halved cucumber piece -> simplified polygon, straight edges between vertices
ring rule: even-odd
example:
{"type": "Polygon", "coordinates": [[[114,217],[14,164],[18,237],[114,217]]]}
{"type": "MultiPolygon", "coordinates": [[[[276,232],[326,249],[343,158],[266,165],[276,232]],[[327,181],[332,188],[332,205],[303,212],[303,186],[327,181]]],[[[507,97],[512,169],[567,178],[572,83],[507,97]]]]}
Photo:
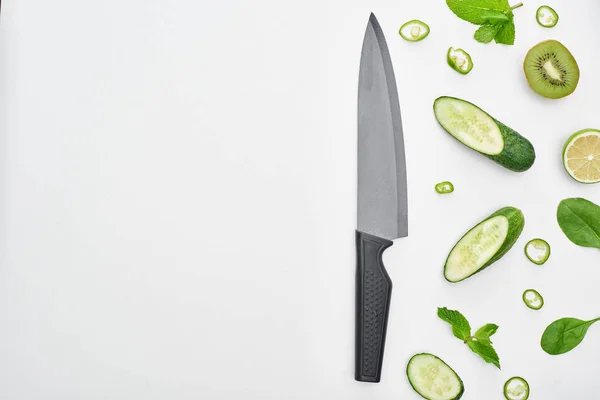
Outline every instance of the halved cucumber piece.
{"type": "Polygon", "coordinates": [[[452,136],[466,146],[484,155],[499,164],[513,171],[520,172],[528,170],[533,164],[535,160],[535,152],[532,144],[525,138],[515,131],[495,119],[478,107],[471,103],[457,98],[442,96],[434,101],[434,113],[439,124],[452,136]]]}
{"type": "Polygon", "coordinates": [[[504,386],[504,395],[507,400],[528,400],[530,391],[529,385],[527,381],[520,377],[513,377],[506,382],[504,386]]]}
{"type": "Polygon", "coordinates": [[[523,230],[525,221],[523,214],[519,209],[512,207],[506,207],[497,211],[468,231],[458,242],[451,251],[445,263],[444,272],[445,279],[453,283],[461,281],[484,269],[498,260],[507,253],[517,240],[523,230]]]}
{"type": "Polygon", "coordinates": [[[439,358],[431,354],[423,353],[414,355],[410,360],[407,367],[407,375],[409,382],[415,391],[424,398],[428,400],[457,400],[461,398],[464,392],[464,386],[461,379],[452,368],[439,358]]]}
{"type": "Polygon", "coordinates": [[[532,262],[538,265],[543,265],[547,261],[550,256],[551,251],[550,246],[546,241],[542,239],[536,238],[528,242],[525,247],[525,254],[528,259],[532,262]]]}

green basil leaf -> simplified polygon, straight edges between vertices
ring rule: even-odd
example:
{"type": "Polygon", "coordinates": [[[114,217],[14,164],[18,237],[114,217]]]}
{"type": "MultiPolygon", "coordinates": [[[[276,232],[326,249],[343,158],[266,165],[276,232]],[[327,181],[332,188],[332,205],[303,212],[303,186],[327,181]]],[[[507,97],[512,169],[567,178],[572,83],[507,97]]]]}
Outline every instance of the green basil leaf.
{"type": "Polygon", "coordinates": [[[514,18],[511,13],[509,17],[509,21],[502,24],[495,38],[496,43],[509,45],[513,45],[515,41],[515,31],[514,18]]]}
{"type": "Polygon", "coordinates": [[[506,13],[494,10],[486,10],[481,13],[481,17],[485,19],[490,23],[493,24],[506,22],[510,20],[508,15],[506,13]]]}
{"type": "Polygon", "coordinates": [[[550,324],[543,333],[541,340],[541,348],[547,353],[553,355],[557,355],[566,353],[570,351],[580,344],[586,335],[589,328],[592,324],[600,319],[596,319],[588,321],[584,321],[576,318],[562,318],[550,324]]]}
{"type": "Polygon", "coordinates": [[[569,240],[580,246],[587,247],[600,248],[600,207],[597,205],[583,198],[569,198],[560,202],[557,212],[557,220],[560,227],[569,240]]]}

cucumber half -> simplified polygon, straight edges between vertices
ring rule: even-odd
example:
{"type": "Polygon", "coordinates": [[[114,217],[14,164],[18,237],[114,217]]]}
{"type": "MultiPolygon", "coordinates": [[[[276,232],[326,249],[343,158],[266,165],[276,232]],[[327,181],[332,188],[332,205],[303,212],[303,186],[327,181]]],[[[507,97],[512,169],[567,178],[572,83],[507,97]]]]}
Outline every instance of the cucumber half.
{"type": "Polygon", "coordinates": [[[499,164],[513,171],[520,172],[528,170],[533,164],[535,160],[535,152],[531,142],[512,129],[503,124],[472,103],[452,97],[444,96],[434,100],[434,113],[439,124],[452,136],[466,146],[484,155],[499,164]]]}
{"type": "Polygon", "coordinates": [[[453,283],[459,282],[486,268],[498,260],[510,250],[522,232],[525,220],[523,214],[519,209],[512,207],[506,207],[497,211],[468,231],[458,242],[450,252],[445,264],[444,273],[446,280],[453,283]]]}
{"type": "Polygon", "coordinates": [[[455,371],[442,360],[434,355],[425,353],[414,355],[410,360],[407,367],[407,375],[409,382],[415,391],[424,398],[428,400],[457,400],[461,398],[464,392],[464,386],[462,381],[455,371]]]}

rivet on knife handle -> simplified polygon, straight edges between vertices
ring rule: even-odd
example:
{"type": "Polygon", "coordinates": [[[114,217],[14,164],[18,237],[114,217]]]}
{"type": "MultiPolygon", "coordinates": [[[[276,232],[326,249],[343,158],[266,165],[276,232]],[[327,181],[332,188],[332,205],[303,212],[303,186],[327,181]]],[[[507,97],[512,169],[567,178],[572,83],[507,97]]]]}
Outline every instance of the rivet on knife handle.
{"type": "Polygon", "coordinates": [[[393,242],[382,238],[357,231],[356,236],[357,261],[356,282],[356,341],[355,380],[366,382],[380,382],[387,327],[388,318],[392,287],[392,283],[382,261],[382,255],[385,249],[391,246],[393,242]]]}

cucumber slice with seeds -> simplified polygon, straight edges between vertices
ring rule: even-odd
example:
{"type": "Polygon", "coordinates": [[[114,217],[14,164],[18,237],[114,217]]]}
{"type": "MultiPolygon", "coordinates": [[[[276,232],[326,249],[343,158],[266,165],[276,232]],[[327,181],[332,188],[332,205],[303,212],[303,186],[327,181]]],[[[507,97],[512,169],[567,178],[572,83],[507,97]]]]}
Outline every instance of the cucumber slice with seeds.
{"type": "Polygon", "coordinates": [[[536,12],[536,18],[539,25],[543,27],[549,28],[554,27],[558,23],[559,17],[555,10],[549,6],[543,5],[538,8],[536,12]]]}
{"type": "Polygon", "coordinates": [[[527,381],[520,377],[513,377],[506,382],[504,386],[504,395],[507,400],[528,400],[530,391],[529,385],[527,381]]]}
{"type": "Polygon", "coordinates": [[[435,185],[435,189],[438,194],[448,194],[453,192],[454,190],[454,185],[449,181],[445,181],[439,183],[435,185]]]}
{"type": "Polygon", "coordinates": [[[525,254],[528,259],[532,262],[538,265],[543,265],[547,261],[550,256],[551,251],[549,245],[546,241],[542,239],[537,238],[528,242],[525,247],[525,254]]]}
{"type": "Polygon", "coordinates": [[[450,67],[461,74],[465,75],[469,73],[473,67],[473,63],[471,57],[467,52],[462,49],[454,49],[453,47],[449,47],[447,54],[447,61],[450,67]]]}
{"type": "Polygon", "coordinates": [[[522,298],[527,307],[534,310],[539,310],[543,307],[544,303],[544,299],[539,292],[533,289],[528,289],[523,293],[522,298]]]}
{"type": "Polygon", "coordinates": [[[443,95],[434,101],[434,112],[437,120],[444,130],[464,145],[484,155],[499,164],[513,171],[520,172],[528,170],[533,164],[535,160],[535,152],[531,143],[525,138],[515,131],[495,119],[478,107],[467,101],[443,95]]]}
{"type": "Polygon", "coordinates": [[[447,281],[454,283],[459,282],[483,270],[498,260],[510,250],[519,237],[524,227],[525,220],[523,214],[519,209],[512,207],[506,207],[497,211],[467,232],[458,242],[451,251],[445,263],[444,274],[447,281]]]}
{"type": "Polygon", "coordinates": [[[431,354],[422,353],[414,356],[409,361],[406,372],[409,382],[415,391],[424,398],[428,400],[457,400],[461,398],[464,392],[464,385],[461,379],[452,368],[439,358],[431,354]]]}

